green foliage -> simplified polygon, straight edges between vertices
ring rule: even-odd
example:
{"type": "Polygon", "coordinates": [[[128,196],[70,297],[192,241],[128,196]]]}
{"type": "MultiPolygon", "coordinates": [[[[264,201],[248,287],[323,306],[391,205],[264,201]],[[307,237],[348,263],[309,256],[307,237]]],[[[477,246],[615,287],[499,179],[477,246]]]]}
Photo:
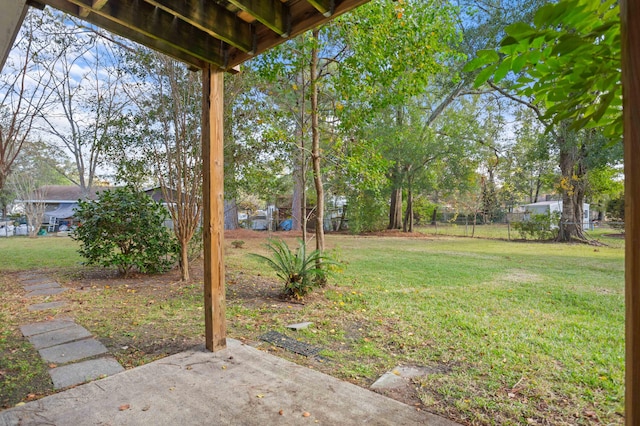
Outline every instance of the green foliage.
{"type": "Polygon", "coordinates": [[[169,231],[163,224],[168,215],[165,208],[145,194],[129,186],[101,192],[97,201],[79,201],[76,217],[80,223],[72,237],[81,242],[79,253],[87,260],[86,264],[108,267],[115,266],[125,276],[134,269],[144,273],[158,273],[166,271],[174,264],[176,255],[176,245],[169,231]]]}
{"type": "Polygon", "coordinates": [[[556,123],[565,120],[572,120],[576,129],[584,127],[603,127],[606,136],[619,138],[622,133],[622,101],[620,67],[621,58],[619,5],[616,0],[560,0],[559,2],[546,4],[537,11],[533,26],[520,22],[506,28],[506,35],[497,49],[479,51],[476,57],[466,67],[467,72],[482,68],[475,81],[476,87],[491,79],[496,83],[504,79],[511,72],[517,75],[515,88],[523,95],[535,98],[538,105],[544,109],[544,117],[556,123]]]}
{"type": "Polygon", "coordinates": [[[625,204],[624,195],[622,192],[618,197],[610,200],[607,204],[606,209],[607,215],[609,220],[619,223],[616,224],[611,224],[612,227],[618,229],[624,229],[625,213],[625,204]]]}
{"type": "Polygon", "coordinates": [[[198,227],[191,238],[188,243],[187,248],[187,254],[189,262],[191,262],[201,257],[203,253],[203,238],[202,227],[198,227]]]}
{"type": "Polygon", "coordinates": [[[285,296],[300,299],[310,292],[319,282],[325,282],[328,274],[328,266],[336,263],[317,250],[312,251],[308,253],[304,241],[300,240],[298,248],[294,253],[283,240],[272,240],[266,245],[271,254],[271,257],[255,254],[252,255],[264,261],[275,271],[277,275],[284,283],[283,292],[285,296]]]}
{"type": "Polygon", "coordinates": [[[235,240],[231,242],[232,247],[239,249],[243,248],[244,244],[245,246],[245,241],[243,240],[235,240]]]}
{"type": "MultiPolygon", "coordinates": [[[[460,43],[460,35],[456,30],[455,21],[456,9],[447,2],[433,1],[408,1],[374,0],[339,18],[337,28],[349,54],[339,65],[338,89],[346,101],[355,103],[366,102],[367,108],[359,108],[361,114],[371,107],[385,109],[390,105],[403,105],[408,98],[424,93],[425,88],[432,82],[433,76],[442,71],[451,60],[457,59],[459,55],[455,48],[460,43]]],[[[351,109],[342,110],[354,119],[351,109]]]]}
{"type": "Polygon", "coordinates": [[[518,231],[520,235],[523,239],[549,240],[555,238],[557,235],[560,216],[560,212],[548,212],[543,214],[532,214],[528,220],[513,223],[514,229],[518,231]]]}
{"type": "Polygon", "coordinates": [[[413,212],[416,225],[426,224],[430,223],[434,211],[438,206],[438,205],[429,201],[425,196],[419,196],[413,199],[413,212]]]}
{"type": "Polygon", "coordinates": [[[346,212],[348,223],[349,231],[356,234],[363,232],[379,231],[385,228],[388,214],[388,201],[376,191],[372,190],[366,190],[352,194],[348,199],[348,208],[346,212]]]}

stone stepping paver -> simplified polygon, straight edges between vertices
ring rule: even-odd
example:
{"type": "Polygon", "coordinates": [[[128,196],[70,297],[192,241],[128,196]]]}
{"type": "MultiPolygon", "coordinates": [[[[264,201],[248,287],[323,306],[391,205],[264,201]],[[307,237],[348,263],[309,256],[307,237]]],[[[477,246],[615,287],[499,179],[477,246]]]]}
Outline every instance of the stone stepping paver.
{"type": "Polygon", "coordinates": [[[62,288],[59,283],[55,282],[43,282],[45,283],[36,284],[32,285],[24,286],[25,291],[30,292],[43,289],[58,288],[62,288]]]}
{"type": "Polygon", "coordinates": [[[30,305],[27,309],[30,311],[40,311],[50,309],[55,309],[60,308],[66,306],[66,302],[62,301],[55,301],[53,302],[49,302],[37,304],[30,305]]]}
{"type": "Polygon", "coordinates": [[[429,374],[433,374],[439,372],[435,368],[415,366],[397,366],[397,367],[385,373],[372,384],[370,388],[375,390],[394,389],[400,388],[408,385],[410,379],[421,376],[426,376],[429,374]]]}
{"type": "Polygon", "coordinates": [[[40,296],[49,295],[56,295],[64,292],[68,289],[61,287],[55,287],[53,288],[45,288],[32,291],[26,294],[26,297],[40,296]]]}
{"type": "Polygon", "coordinates": [[[94,356],[104,354],[108,352],[107,348],[101,343],[94,339],[85,339],[38,350],[40,354],[45,361],[60,364],[73,362],[94,356]]]}
{"type": "Polygon", "coordinates": [[[75,324],[72,326],[35,335],[28,338],[36,349],[42,349],[87,338],[93,336],[90,332],[80,325],[75,324]]]}
{"type": "Polygon", "coordinates": [[[19,278],[23,285],[37,284],[40,283],[50,281],[49,277],[38,275],[28,275],[23,277],[19,277],[19,278]]]}
{"type": "Polygon", "coordinates": [[[290,324],[285,327],[296,331],[308,328],[309,326],[313,325],[313,322],[300,322],[302,323],[290,324]]]}
{"type": "Polygon", "coordinates": [[[124,371],[124,369],[113,357],[104,357],[80,362],[54,368],[49,371],[55,389],[59,389],[79,384],[105,376],[109,376],[124,371]]]}
{"type": "MultiPolygon", "coordinates": [[[[53,365],[49,372],[55,389],[60,389],[79,384],[125,371],[115,358],[108,356],[97,357],[108,353],[107,348],[92,336],[91,332],[79,325],[69,318],[60,318],[53,320],[24,325],[20,327],[22,333],[38,351],[45,362],[65,365],[57,366],[53,365]]],[[[68,290],[58,283],[42,275],[22,274],[19,278],[23,287],[27,292],[26,297],[56,295],[68,290]]],[[[27,306],[29,311],[38,311],[59,308],[66,305],[66,301],[54,301],[27,306]]]]}
{"type": "Polygon", "coordinates": [[[61,318],[59,319],[53,320],[36,323],[25,325],[20,326],[20,330],[25,337],[27,337],[60,329],[70,327],[75,325],[74,321],[68,318],[61,318]]]}

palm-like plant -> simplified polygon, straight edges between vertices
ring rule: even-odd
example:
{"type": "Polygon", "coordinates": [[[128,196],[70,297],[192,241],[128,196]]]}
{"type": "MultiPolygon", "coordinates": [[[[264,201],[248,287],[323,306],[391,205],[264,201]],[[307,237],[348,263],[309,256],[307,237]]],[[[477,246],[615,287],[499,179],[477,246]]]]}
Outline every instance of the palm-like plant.
{"type": "Polygon", "coordinates": [[[325,280],[328,273],[327,266],[335,264],[335,262],[316,249],[307,253],[305,242],[299,239],[299,247],[295,252],[291,250],[285,242],[281,240],[270,240],[265,247],[271,252],[271,257],[255,254],[252,255],[267,263],[276,273],[279,278],[284,282],[283,292],[285,296],[300,299],[310,292],[316,285],[316,283],[325,280]]]}

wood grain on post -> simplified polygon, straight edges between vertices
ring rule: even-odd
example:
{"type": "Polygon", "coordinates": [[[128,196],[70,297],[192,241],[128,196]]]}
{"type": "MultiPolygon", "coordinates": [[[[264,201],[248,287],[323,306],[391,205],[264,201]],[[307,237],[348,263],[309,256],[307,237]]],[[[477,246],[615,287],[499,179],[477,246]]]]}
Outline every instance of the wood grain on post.
{"type": "Polygon", "coordinates": [[[625,395],[626,411],[625,416],[627,425],[640,425],[640,166],[640,2],[632,0],[623,0],[621,4],[622,66],[624,133],[625,212],[625,286],[626,322],[626,386],[625,395]]]}
{"type": "Polygon", "coordinates": [[[205,333],[205,343],[208,350],[213,352],[226,348],[225,291],[225,272],[223,256],[224,242],[223,145],[223,72],[207,66],[203,70],[202,124],[203,198],[204,289],[205,333]]]}

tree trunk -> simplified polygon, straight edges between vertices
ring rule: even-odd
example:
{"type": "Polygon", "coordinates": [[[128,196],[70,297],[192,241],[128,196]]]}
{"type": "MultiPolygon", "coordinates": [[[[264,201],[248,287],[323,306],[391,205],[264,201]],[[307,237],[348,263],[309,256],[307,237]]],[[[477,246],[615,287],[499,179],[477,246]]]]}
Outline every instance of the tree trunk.
{"type": "Polygon", "coordinates": [[[584,152],[585,146],[583,141],[579,149],[576,144],[566,140],[565,131],[559,144],[560,150],[559,163],[562,177],[560,185],[562,189],[562,200],[563,202],[559,230],[557,241],[562,242],[569,242],[574,239],[583,240],[587,239],[582,228],[582,215],[585,187],[584,183],[586,168],[584,165],[584,152]]]}
{"type": "MultiPolygon", "coordinates": [[[[324,192],[320,166],[320,142],[318,100],[318,75],[317,71],[318,59],[318,49],[315,44],[311,51],[310,73],[311,79],[311,112],[312,148],[311,155],[312,159],[313,177],[317,196],[315,229],[316,233],[316,249],[323,253],[325,240],[324,235],[324,192]]],[[[319,34],[319,29],[314,29],[311,34],[315,40],[318,40],[319,34]]],[[[317,267],[321,266],[320,258],[317,262],[317,267]]]]}
{"type": "Polygon", "coordinates": [[[180,260],[181,282],[187,282],[190,280],[188,250],[189,240],[180,239],[180,260]]]}
{"type": "Polygon", "coordinates": [[[394,187],[391,194],[389,216],[389,220],[388,229],[400,229],[402,226],[402,187],[394,187]]]}
{"type": "Polygon", "coordinates": [[[407,205],[404,218],[403,225],[403,232],[413,232],[413,209],[412,186],[412,180],[410,174],[407,177],[407,205]]]}
{"type": "Polygon", "coordinates": [[[292,230],[295,231],[300,231],[302,222],[302,195],[304,191],[302,177],[302,160],[300,159],[297,163],[293,173],[294,180],[294,184],[292,202],[291,208],[292,230]]]}

